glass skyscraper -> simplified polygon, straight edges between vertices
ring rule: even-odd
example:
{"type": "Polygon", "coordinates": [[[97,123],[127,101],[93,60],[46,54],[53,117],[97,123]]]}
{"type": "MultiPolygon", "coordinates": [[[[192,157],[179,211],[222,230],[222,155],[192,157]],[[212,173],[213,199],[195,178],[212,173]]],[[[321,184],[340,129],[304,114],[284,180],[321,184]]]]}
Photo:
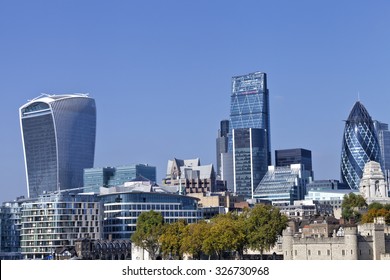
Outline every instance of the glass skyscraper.
{"type": "Polygon", "coordinates": [[[227,166],[222,166],[223,174],[223,180],[230,178],[234,182],[227,182],[228,190],[233,189],[236,194],[245,196],[251,198],[255,189],[267,171],[267,167],[271,164],[270,139],[269,95],[267,87],[267,77],[265,73],[259,72],[255,72],[244,75],[232,77],[232,85],[230,115],[228,142],[228,151],[223,157],[224,163],[228,163],[232,167],[231,171],[233,176],[229,174],[227,166]]]}
{"type": "Polygon", "coordinates": [[[93,167],[95,147],[96,125],[96,109],[94,99],[82,94],[74,94],[72,95],[42,95],[30,101],[19,109],[22,138],[24,151],[28,196],[33,198],[48,192],[66,189],[79,188],[83,186],[83,169],[93,167]]]}
{"type": "Polygon", "coordinates": [[[242,128],[232,130],[233,138],[233,160],[234,192],[238,195],[242,195],[248,198],[253,198],[253,192],[267,172],[268,165],[267,134],[264,129],[248,128],[242,128]]]}
{"type": "Polygon", "coordinates": [[[380,148],[377,136],[372,119],[368,112],[361,102],[359,101],[355,103],[345,124],[344,135],[342,144],[341,163],[341,180],[353,190],[358,190],[360,181],[362,177],[365,164],[370,161],[382,162],[380,148]]]}
{"type": "MultiPolygon", "coordinates": [[[[269,92],[267,86],[267,77],[266,73],[259,72],[255,72],[244,75],[232,77],[231,107],[230,112],[230,136],[233,129],[244,128],[257,128],[266,130],[267,138],[268,164],[269,166],[271,163],[271,155],[270,126],[269,97],[269,92]]],[[[229,150],[233,150],[231,144],[229,150]]]]}

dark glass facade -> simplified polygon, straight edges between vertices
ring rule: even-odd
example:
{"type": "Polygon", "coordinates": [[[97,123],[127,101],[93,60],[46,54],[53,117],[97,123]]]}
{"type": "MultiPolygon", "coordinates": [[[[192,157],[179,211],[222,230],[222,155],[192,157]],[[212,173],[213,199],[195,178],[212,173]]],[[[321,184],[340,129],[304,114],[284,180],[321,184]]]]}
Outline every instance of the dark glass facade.
{"type": "MultiPolygon", "coordinates": [[[[233,129],[246,128],[257,128],[266,130],[267,137],[268,165],[271,165],[270,124],[269,99],[269,92],[267,86],[267,78],[266,73],[259,72],[256,72],[245,75],[232,77],[231,109],[230,110],[230,133],[233,129]]],[[[230,152],[232,148],[229,147],[230,152]]]]}
{"type": "Polygon", "coordinates": [[[378,140],[381,152],[381,157],[382,161],[381,164],[383,171],[385,175],[386,181],[389,186],[390,182],[390,132],[388,128],[388,124],[379,122],[380,121],[374,121],[374,126],[376,130],[378,138],[378,140]]]}
{"type": "Polygon", "coordinates": [[[382,161],[381,165],[384,170],[390,170],[390,132],[388,128],[388,124],[379,122],[380,121],[374,121],[374,126],[377,133],[379,145],[381,150],[381,157],[382,161]]]}
{"type": "Polygon", "coordinates": [[[381,162],[381,154],[377,136],[372,119],[365,107],[360,102],[356,102],[345,124],[341,156],[341,180],[353,190],[358,190],[360,181],[362,177],[365,164],[369,161],[381,162]]]}
{"type": "Polygon", "coordinates": [[[125,182],[129,182],[138,179],[145,180],[156,181],[156,167],[143,164],[134,164],[132,165],[115,167],[93,168],[89,168],[84,170],[84,192],[99,192],[100,187],[106,187],[120,186],[124,184],[125,182]]]}
{"type": "Polygon", "coordinates": [[[303,164],[305,168],[305,170],[313,172],[312,171],[312,154],[310,150],[303,149],[297,148],[299,149],[292,149],[276,150],[275,153],[275,166],[278,167],[289,166],[292,164],[303,164]]]}
{"type": "Polygon", "coordinates": [[[81,188],[83,185],[83,169],[93,167],[94,157],[96,129],[96,109],[94,100],[85,95],[60,95],[54,96],[44,95],[31,101],[20,108],[20,118],[25,161],[28,192],[28,196],[32,198],[51,191],[75,188],[81,188]]]}
{"type": "Polygon", "coordinates": [[[232,131],[233,137],[233,152],[234,192],[238,195],[242,195],[248,198],[252,198],[254,190],[258,185],[263,177],[266,173],[268,167],[267,134],[264,129],[257,129],[250,128],[246,129],[235,129],[232,131]]]}
{"type": "Polygon", "coordinates": [[[222,171],[222,167],[221,163],[222,159],[221,160],[222,155],[220,154],[226,153],[228,150],[228,144],[229,124],[229,120],[222,120],[220,124],[220,128],[218,132],[218,137],[216,140],[216,149],[217,169],[217,175],[219,179],[221,176],[222,171]]]}

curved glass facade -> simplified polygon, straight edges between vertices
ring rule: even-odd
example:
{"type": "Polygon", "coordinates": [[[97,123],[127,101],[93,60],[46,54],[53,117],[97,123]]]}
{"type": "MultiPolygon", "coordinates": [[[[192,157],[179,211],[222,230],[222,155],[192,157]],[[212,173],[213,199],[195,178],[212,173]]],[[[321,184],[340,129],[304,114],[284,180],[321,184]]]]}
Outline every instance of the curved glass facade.
{"type": "Polygon", "coordinates": [[[62,95],[52,96],[44,95],[31,101],[20,108],[20,119],[24,152],[28,190],[28,196],[33,198],[46,192],[65,189],[78,188],[83,186],[83,169],[93,167],[94,158],[96,127],[96,109],[94,100],[85,95],[62,95]]]}
{"type": "Polygon", "coordinates": [[[365,107],[360,102],[356,102],[346,122],[344,132],[341,157],[341,180],[353,190],[358,190],[360,181],[362,177],[365,164],[369,161],[381,162],[381,158],[380,149],[377,136],[372,119],[365,107]]]}
{"type": "Polygon", "coordinates": [[[117,193],[101,195],[101,201],[104,205],[103,239],[129,239],[131,235],[136,229],[136,224],[138,216],[143,212],[153,210],[162,214],[166,223],[171,223],[183,219],[190,223],[195,223],[203,218],[203,213],[201,209],[198,209],[198,199],[192,197],[173,194],[152,193],[140,192],[129,192],[125,193],[117,193]]]}

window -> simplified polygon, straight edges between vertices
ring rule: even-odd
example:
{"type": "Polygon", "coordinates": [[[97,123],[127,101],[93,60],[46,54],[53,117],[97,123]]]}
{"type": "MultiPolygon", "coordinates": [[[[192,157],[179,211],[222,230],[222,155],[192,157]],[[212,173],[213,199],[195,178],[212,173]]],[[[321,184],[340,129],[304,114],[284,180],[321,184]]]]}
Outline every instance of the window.
{"type": "Polygon", "coordinates": [[[342,250],[342,256],[345,256],[345,250],[342,250]]]}

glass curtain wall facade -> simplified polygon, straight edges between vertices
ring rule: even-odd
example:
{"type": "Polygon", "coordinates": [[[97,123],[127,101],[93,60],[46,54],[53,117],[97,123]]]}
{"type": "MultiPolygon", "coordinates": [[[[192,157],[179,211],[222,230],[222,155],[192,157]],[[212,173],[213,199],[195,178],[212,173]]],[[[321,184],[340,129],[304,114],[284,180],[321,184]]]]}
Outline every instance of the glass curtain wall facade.
{"type": "Polygon", "coordinates": [[[390,132],[388,128],[388,124],[379,122],[380,121],[374,121],[374,126],[376,130],[378,138],[378,140],[381,152],[381,158],[382,160],[381,165],[385,175],[387,183],[389,184],[390,174],[390,132]]]}
{"type": "Polygon", "coordinates": [[[247,129],[235,129],[232,131],[233,145],[233,158],[234,192],[238,195],[242,195],[248,198],[252,198],[254,190],[260,182],[263,177],[266,173],[268,167],[267,134],[264,129],[256,129],[251,128],[247,129]]]}
{"type": "Polygon", "coordinates": [[[288,167],[279,167],[269,166],[268,171],[257,187],[254,194],[254,198],[271,201],[273,205],[293,205],[295,200],[299,200],[303,199],[306,192],[306,183],[309,179],[310,173],[305,171],[303,165],[299,164],[294,164],[288,167]]]}
{"type": "Polygon", "coordinates": [[[275,150],[275,166],[278,167],[289,166],[292,164],[302,164],[304,165],[306,170],[308,171],[312,171],[312,154],[310,150],[302,149],[299,148],[295,149],[275,150]]]}
{"type": "Polygon", "coordinates": [[[60,190],[75,188],[81,188],[83,184],[83,169],[93,167],[94,157],[96,129],[96,109],[94,99],[82,95],[43,95],[34,99],[21,107],[19,111],[25,162],[28,196],[34,198],[45,193],[60,190]]]}
{"type": "Polygon", "coordinates": [[[186,220],[189,223],[195,223],[204,218],[202,209],[198,209],[198,199],[193,197],[171,194],[139,192],[124,192],[122,193],[114,193],[100,196],[104,209],[103,236],[104,239],[112,238],[113,240],[120,239],[124,239],[129,240],[132,234],[136,229],[137,218],[141,213],[153,210],[162,214],[166,223],[172,223],[182,219],[186,220]]]}
{"type": "Polygon", "coordinates": [[[366,109],[360,101],[355,103],[345,124],[341,156],[341,181],[346,184],[353,190],[358,190],[360,181],[362,177],[365,164],[370,161],[382,162],[381,157],[381,153],[376,131],[371,117],[366,109]]]}
{"type": "Polygon", "coordinates": [[[125,182],[129,182],[138,179],[149,180],[152,182],[156,182],[156,167],[143,164],[134,164],[132,165],[115,167],[93,168],[89,168],[84,170],[84,192],[94,192],[99,193],[99,188],[102,187],[109,188],[107,187],[119,186],[123,185],[125,182]]]}
{"type": "MultiPolygon", "coordinates": [[[[256,72],[245,75],[232,77],[231,109],[230,110],[230,136],[233,129],[246,128],[254,128],[265,129],[267,136],[267,149],[268,153],[267,160],[268,160],[267,164],[271,166],[271,154],[270,123],[269,100],[269,92],[267,86],[267,77],[266,73],[259,72],[256,72]]],[[[232,151],[232,144],[229,139],[229,151],[232,151]]]]}

